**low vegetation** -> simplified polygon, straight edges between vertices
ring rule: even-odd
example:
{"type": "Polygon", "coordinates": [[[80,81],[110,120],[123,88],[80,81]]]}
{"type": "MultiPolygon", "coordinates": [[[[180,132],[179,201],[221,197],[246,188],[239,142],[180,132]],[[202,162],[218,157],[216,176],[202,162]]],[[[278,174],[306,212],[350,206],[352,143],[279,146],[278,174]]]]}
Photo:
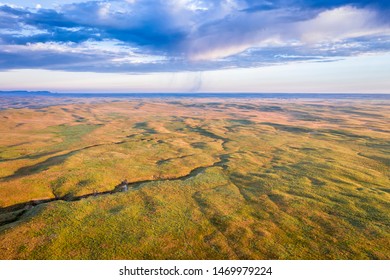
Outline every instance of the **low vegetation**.
{"type": "Polygon", "coordinates": [[[155,100],[78,102],[35,108],[6,109],[0,112],[0,259],[390,259],[390,105],[389,101],[263,100],[155,100]],[[106,194],[125,179],[129,182],[129,191],[106,194]],[[38,200],[54,200],[37,206],[20,209],[15,206],[38,200]],[[98,195],[71,202],[63,198],[75,198],[94,193],[98,195]]]}

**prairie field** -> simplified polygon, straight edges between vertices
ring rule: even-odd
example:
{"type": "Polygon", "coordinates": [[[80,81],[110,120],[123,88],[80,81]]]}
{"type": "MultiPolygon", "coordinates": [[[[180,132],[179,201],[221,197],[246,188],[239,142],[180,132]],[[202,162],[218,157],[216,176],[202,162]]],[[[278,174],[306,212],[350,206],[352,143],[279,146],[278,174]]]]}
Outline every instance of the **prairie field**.
{"type": "Polygon", "coordinates": [[[272,99],[188,99],[125,99],[67,100],[34,106],[15,107],[5,104],[0,111],[0,259],[386,259],[390,259],[390,100],[272,99]],[[128,191],[119,191],[118,187],[126,179],[128,183],[128,191]]]}

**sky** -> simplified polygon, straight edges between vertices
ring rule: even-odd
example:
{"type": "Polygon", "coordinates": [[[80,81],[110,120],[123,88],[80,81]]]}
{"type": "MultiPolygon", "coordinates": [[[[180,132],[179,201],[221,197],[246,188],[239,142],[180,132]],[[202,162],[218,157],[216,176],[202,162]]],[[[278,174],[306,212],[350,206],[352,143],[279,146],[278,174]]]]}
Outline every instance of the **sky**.
{"type": "Polygon", "coordinates": [[[315,1],[303,0],[208,0],[125,0],[103,1],[64,0],[50,1],[0,0],[0,90],[47,90],[61,92],[249,92],[270,93],[274,92],[297,93],[390,93],[390,1],[346,0],[315,1]]]}

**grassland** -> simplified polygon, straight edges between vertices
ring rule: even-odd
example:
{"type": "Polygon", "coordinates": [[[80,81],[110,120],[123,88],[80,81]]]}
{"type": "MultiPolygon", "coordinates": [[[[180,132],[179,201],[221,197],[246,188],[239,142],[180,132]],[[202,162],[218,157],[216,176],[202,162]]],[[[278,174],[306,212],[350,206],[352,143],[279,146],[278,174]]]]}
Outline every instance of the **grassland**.
{"type": "Polygon", "coordinates": [[[34,108],[3,109],[0,115],[0,259],[390,259],[390,101],[264,100],[219,100],[202,99],[146,100],[78,102],[34,108]],[[130,191],[109,194],[124,178],[130,182],[130,191]],[[53,200],[17,211],[13,206],[40,200],[53,200]],[[73,199],[94,193],[98,195],[79,200],[73,199]]]}

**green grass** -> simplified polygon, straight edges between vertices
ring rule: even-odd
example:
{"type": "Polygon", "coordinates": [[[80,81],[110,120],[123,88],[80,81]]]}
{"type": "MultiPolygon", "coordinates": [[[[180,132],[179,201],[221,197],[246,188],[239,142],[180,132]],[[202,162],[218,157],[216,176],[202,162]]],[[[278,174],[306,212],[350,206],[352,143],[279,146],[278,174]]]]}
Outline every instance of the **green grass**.
{"type": "Polygon", "coordinates": [[[52,134],[55,139],[62,139],[60,143],[56,144],[51,148],[54,150],[63,150],[69,148],[69,147],[82,141],[83,136],[87,135],[100,126],[100,125],[83,124],[73,125],[62,124],[57,126],[49,127],[40,133],[48,133],[52,134]]]}
{"type": "MultiPolygon", "coordinates": [[[[125,178],[130,182],[148,181],[127,192],[94,197],[72,202],[57,201],[37,206],[25,214],[20,221],[0,228],[0,258],[5,259],[390,259],[390,173],[389,165],[390,143],[386,127],[389,122],[388,104],[365,104],[355,101],[352,105],[325,101],[311,102],[257,101],[250,104],[243,101],[237,103],[200,101],[194,103],[183,101],[178,102],[144,101],[140,110],[138,102],[119,102],[77,106],[78,113],[70,106],[60,111],[62,118],[69,116],[66,124],[29,129],[25,134],[28,141],[32,131],[49,138],[45,146],[31,139],[31,148],[22,160],[0,162],[4,168],[15,173],[4,173],[0,182],[0,203],[5,206],[45,197],[76,196],[110,190],[125,178]],[[81,114],[86,124],[78,123],[81,114]],[[53,149],[60,151],[50,154],[53,149]]],[[[8,145],[2,145],[2,151],[6,154],[8,145]]],[[[30,118],[36,113],[32,109],[30,118]]]]}

